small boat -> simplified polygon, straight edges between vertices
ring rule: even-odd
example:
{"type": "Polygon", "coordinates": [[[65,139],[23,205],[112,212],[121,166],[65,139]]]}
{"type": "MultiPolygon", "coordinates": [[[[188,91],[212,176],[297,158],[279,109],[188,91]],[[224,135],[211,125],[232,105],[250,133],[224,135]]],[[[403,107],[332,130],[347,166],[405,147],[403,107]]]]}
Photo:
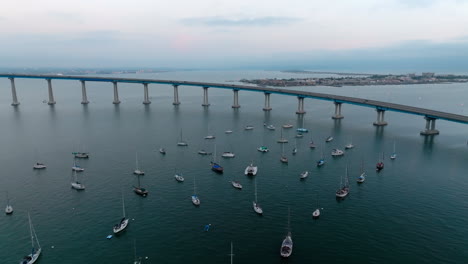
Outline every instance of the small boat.
{"type": "Polygon", "coordinates": [[[159,152],[164,155],[166,154],[166,152],[165,148],[159,148],[159,152]]]}
{"type": "Polygon", "coordinates": [[[256,213],[260,215],[264,214],[262,209],[257,201],[257,190],[256,179],[254,183],[255,189],[255,201],[253,201],[253,208],[256,213]]]}
{"type": "Polygon", "coordinates": [[[346,145],[345,148],[346,149],[350,149],[354,148],[354,145],[351,143],[350,143],[346,145]]]}
{"type": "Polygon", "coordinates": [[[318,207],[317,209],[313,211],[312,216],[315,220],[316,219],[319,218],[320,214],[320,210],[318,207]]]}
{"type": "Polygon", "coordinates": [[[284,154],[284,145],[282,145],[282,154],[280,158],[280,161],[283,163],[288,163],[288,159],[284,154]]]}
{"type": "Polygon", "coordinates": [[[331,142],[334,138],[331,136],[330,136],[326,138],[325,142],[331,142]]]}
{"type": "Polygon", "coordinates": [[[213,160],[214,161],[210,162],[212,172],[213,171],[219,173],[223,173],[224,170],[222,166],[217,163],[216,162],[216,144],[214,147],[214,151],[213,160]]]}
{"type": "Polygon", "coordinates": [[[264,152],[264,153],[269,151],[268,147],[264,146],[261,146],[257,148],[258,151],[263,152],[264,152]]]}
{"type": "Polygon", "coordinates": [[[276,129],[275,126],[271,125],[266,126],[266,128],[270,130],[275,130],[276,129]]]}
{"type": "Polygon", "coordinates": [[[361,162],[361,166],[360,173],[361,173],[359,177],[357,178],[357,182],[359,183],[363,183],[365,181],[366,173],[364,170],[364,168],[363,161],[361,162]]]}
{"type": "Polygon", "coordinates": [[[308,171],[305,171],[300,174],[300,179],[304,179],[308,177],[309,173],[308,171]]]}
{"type": "Polygon", "coordinates": [[[294,126],[291,124],[285,124],[281,127],[283,128],[287,128],[285,129],[291,128],[294,126]]]}
{"type": "Polygon", "coordinates": [[[229,255],[230,257],[230,264],[233,264],[233,256],[234,258],[233,249],[233,244],[231,241],[231,251],[229,255]]]}
{"type": "Polygon", "coordinates": [[[281,134],[280,139],[277,140],[278,143],[288,143],[288,140],[285,138],[283,138],[283,129],[281,129],[281,134]]]}
{"type": "Polygon", "coordinates": [[[206,226],[205,224],[204,231],[207,232],[210,230],[211,224],[207,224],[206,226]]]}
{"type": "Polygon", "coordinates": [[[141,175],[137,175],[138,182],[138,186],[133,186],[133,191],[137,194],[141,196],[146,197],[148,195],[148,191],[145,188],[141,187],[140,182],[140,178],[139,176],[141,175]]]}
{"type": "Polygon", "coordinates": [[[323,154],[323,149],[321,146],[321,154],[320,158],[317,162],[317,167],[320,167],[324,165],[325,163],[324,157],[323,154]]]}
{"type": "Polygon", "coordinates": [[[298,135],[297,133],[295,137],[298,138],[302,138],[303,136],[303,134],[298,133],[298,135]]]}
{"type": "Polygon", "coordinates": [[[242,189],[242,185],[237,181],[233,181],[231,182],[233,187],[238,189],[242,189]]]}
{"type": "Polygon", "coordinates": [[[32,224],[29,212],[28,211],[29,227],[30,227],[31,243],[32,246],[31,253],[23,258],[19,263],[22,264],[32,264],[36,262],[40,255],[42,250],[40,245],[36,234],[32,224]],[[37,249],[35,248],[35,244],[37,244],[37,249]]]}
{"type": "Polygon", "coordinates": [[[312,148],[316,148],[316,143],[315,145],[314,141],[310,141],[309,143],[309,147],[312,148]]]}
{"type": "Polygon", "coordinates": [[[177,141],[177,146],[188,146],[188,143],[187,142],[183,140],[182,133],[182,129],[180,132],[180,138],[178,142],[177,141]]]}
{"type": "Polygon", "coordinates": [[[343,183],[343,176],[341,175],[340,187],[336,192],[336,197],[341,198],[342,198],[346,197],[349,193],[349,189],[348,174],[348,166],[346,166],[346,172],[344,186],[343,183]]]}
{"type": "Polygon", "coordinates": [[[344,151],[339,149],[333,149],[331,153],[332,156],[342,156],[344,155],[344,151]]]}
{"type": "Polygon", "coordinates": [[[121,232],[126,229],[127,225],[128,227],[129,220],[130,219],[126,218],[125,212],[125,208],[124,197],[122,193],[122,203],[123,217],[118,224],[114,225],[113,228],[113,233],[116,234],[121,232]]]}
{"type": "Polygon", "coordinates": [[[133,174],[138,175],[144,175],[145,173],[145,172],[140,170],[138,165],[139,165],[138,161],[138,157],[136,152],[136,168],[133,173],[133,174]]]}
{"type": "Polygon", "coordinates": [[[390,154],[390,159],[392,160],[396,159],[397,156],[396,151],[395,140],[393,143],[393,151],[391,155],[390,154]]]}
{"type": "Polygon", "coordinates": [[[292,153],[293,155],[297,154],[297,148],[295,148],[297,147],[293,148],[292,153]]]}
{"type": "Polygon", "coordinates": [[[204,150],[200,150],[199,149],[198,154],[203,155],[210,155],[213,154],[204,150]]]}
{"type": "Polygon", "coordinates": [[[301,133],[305,133],[309,132],[308,129],[304,128],[297,128],[296,131],[301,133]]]}
{"type": "Polygon", "coordinates": [[[33,169],[45,169],[46,167],[46,165],[42,163],[38,162],[33,165],[33,169]]]}
{"type": "Polygon", "coordinates": [[[230,134],[234,132],[231,130],[227,130],[226,129],[225,134],[230,134]]]}
{"type": "Polygon", "coordinates": [[[287,258],[292,254],[293,246],[292,236],[290,230],[290,214],[288,209],[288,232],[281,245],[280,252],[281,257],[287,258]]]}
{"type": "Polygon", "coordinates": [[[72,178],[74,178],[72,182],[71,181],[71,186],[73,189],[80,190],[85,190],[85,185],[78,181],[76,173],[76,171],[74,171],[73,175],[74,177],[72,178]]]}
{"type": "Polygon", "coordinates": [[[75,152],[71,153],[73,154],[75,158],[89,158],[89,153],[85,152],[75,152]]]}
{"type": "Polygon", "coordinates": [[[376,171],[379,172],[384,168],[384,161],[383,163],[384,157],[383,159],[384,154],[382,154],[382,158],[380,160],[376,165],[376,171]]]}
{"type": "Polygon", "coordinates": [[[215,139],[215,136],[213,135],[208,135],[203,138],[205,139],[215,139]]]}
{"type": "Polygon", "coordinates": [[[5,213],[8,215],[12,214],[13,212],[13,208],[10,203],[10,200],[8,196],[8,192],[7,194],[7,204],[5,209],[5,213]]]}
{"type": "Polygon", "coordinates": [[[196,188],[195,175],[194,178],[194,193],[191,197],[192,202],[195,206],[199,206],[200,204],[200,200],[196,193],[196,188]]]}
{"type": "Polygon", "coordinates": [[[253,163],[252,161],[250,165],[246,167],[245,171],[245,175],[249,175],[254,176],[257,174],[258,168],[258,167],[253,165],[253,163]]]}
{"type": "Polygon", "coordinates": [[[184,180],[184,178],[180,173],[176,173],[174,177],[175,177],[176,181],[181,182],[185,181],[184,180]]]}
{"type": "Polygon", "coordinates": [[[246,125],[244,129],[247,130],[252,130],[255,128],[253,126],[249,125],[247,125],[247,127],[246,125]]]}
{"type": "Polygon", "coordinates": [[[231,152],[224,152],[222,155],[223,158],[234,158],[235,156],[235,154],[231,152]]]}
{"type": "Polygon", "coordinates": [[[141,264],[142,262],[142,257],[137,257],[136,250],[136,240],[134,240],[134,263],[132,264],[141,264]]]}
{"type": "Polygon", "coordinates": [[[76,160],[74,160],[74,165],[73,163],[72,169],[73,171],[80,172],[84,171],[84,168],[80,167],[76,162],[76,160]]]}

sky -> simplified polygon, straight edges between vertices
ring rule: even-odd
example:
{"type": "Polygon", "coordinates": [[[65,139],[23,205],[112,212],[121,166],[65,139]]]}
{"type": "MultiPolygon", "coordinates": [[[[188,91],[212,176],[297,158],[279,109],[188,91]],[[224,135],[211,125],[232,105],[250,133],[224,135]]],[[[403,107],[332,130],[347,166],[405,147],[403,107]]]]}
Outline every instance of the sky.
{"type": "Polygon", "coordinates": [[[78,1],[54,0],[16,0],[2,2],[0,13],[0,67],[137,67],[203,69],[239,69],[246,68],[281,69],[351,69],[356,68],[390,70],[400,68],[442,71],[448,67],[456,71],[468,71],[468,0],[241,0],[178,0],[166,1],[144,0],[82,0],[78,1]]]}

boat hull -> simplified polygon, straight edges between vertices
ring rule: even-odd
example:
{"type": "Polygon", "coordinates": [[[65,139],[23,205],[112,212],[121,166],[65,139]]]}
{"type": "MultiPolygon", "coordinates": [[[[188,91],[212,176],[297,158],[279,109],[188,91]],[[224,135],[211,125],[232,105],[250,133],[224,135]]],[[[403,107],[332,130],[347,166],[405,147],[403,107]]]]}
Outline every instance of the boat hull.
{"type": "Polygon", "coordinates": [[[127,228],[129,221],[129,219],[123,219],[120,223],[114,226],[113,229],[114,234],[117,234],[123,231],[127,228]]]}

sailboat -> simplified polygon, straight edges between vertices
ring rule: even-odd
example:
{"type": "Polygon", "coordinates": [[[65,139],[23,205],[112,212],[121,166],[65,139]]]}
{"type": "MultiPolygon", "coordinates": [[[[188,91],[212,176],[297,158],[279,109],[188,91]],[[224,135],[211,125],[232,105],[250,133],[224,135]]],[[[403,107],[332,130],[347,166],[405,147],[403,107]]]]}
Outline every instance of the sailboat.
{"type": "Polygon", "coordinates": [[[255,201],[253,201],[253,208],[254,210],[257,214],[262,215],[263,213],[263,211],[259,204],[258,205],[257,198],[257,190],[256,179],[254,183],[255,187],[255,201]]]}
{"type": "Polygon", "coordinates": [[[130,219],[126,218],[125,210],[125,206],[123,192],[122,195],[122,203],[123,217],[118,224],[117,224],[113,226],[113,230],[114,234],[116,234],[122,231],[128,226],[129,220],[130,219]]]}
{"type": "Polygon", "coordinates": [[[395,140],[393,143],[393,152],[390,157],[391,161],[392,160],[396,159],[397,155],[396,153],[396,149],[395,140]]]}
{"type": "Polygon", "coordinates": [[[143,170],[142,172],[139,168],[138,158],[137,151],[135,155],[136,159],[136,168],[133,173],[133,174],[138,175],[143,175],[145,174],[143,170]]]}
{"type": "Polygon", "coordinates": [[[318,205],[318,194],[317,197],[317,209],[313,211],[312,216],[315,220],[316,219],[319,218],[320,214],[320,209],[318,205]]]}
{"type": "Polygon", "coordinates": [[[238,181],[231,181],[232,186],[237,189],[242,189],[242,186],[240,182],[238,181]]]}
{"type": "Polygon", "coordinates": [[[280,139],[277,140],[278,143],[288,143],[288,140],[285,138],[283,138],[283,127],[281,130],[281,134],[280,139]]]}
{"type": "Polygon", "coordinates": [[[382,157],[376,165],[376,171],[379,172],[384,168],[384,161],[383,163],[384,158],[384,154],[382,152],[382,157]]]}
{"type": "Polygon", "coordinates": [[[343,177],[341,174],[340,187],[336,192],[336,196],[339,198],[343,198],[345,197],[349,194],[349,190],[348,173],[348,166],[346,166],[346,172],[344,186],[343,183],[343,177]]]}
{"type": "Polygon", "coordinates": [[[9,215],[13,213],[13,208],[10,203],[10,200],[7,192],[7,204],[5,210],[5,212],[8,216],[9,215]]]}
{"type": "Polygon", "coordinates": [[[365,181],[366,173],[364,170],[364,162],[362,159],[360,173],[361,173],[357,180],[358,183],[363,183],[365,181]]]}
{"type": "Polygon", "coordinates": [[[164,155],[166,154],[166,152],[165,148],[161,147],[160,149],[159,147],[159,152],[164,155]]]}
{"type": "Polygon", "coordinates": [[[317,167],[320,167],[324,165],[325,163],[324,157],[323,154],[323,148],[321,145],[321,156],[319,160],[317,162],[317,167]]]}
{"type": "Polygon", "coordinates": [[[351,137],[351,142],[346,145],[345,148],[345,149],[349,149],[354,148],[354,146],[352,142],[352,138],[351,137]]]}
{"type": "Polygon", "coordinates": [[[255,176],[257,174],[258,168],[258,167],[253,165],[253,161],[252,161],[249,166],[247,166],[244,173],[246,174],[244,175],[248,175],[255,176]]]}
{"type": "Polygon", "coordinates": [[[325,142],[331,142],[334,138],[331,136],[330,136],[326,138],[325,142]]]}
{"type": "Polygon", "coordinates": [[[146,197],[148,193],[148,192],[145,188],[141,187],[140,182],[140,175],[137,175],[138,182],[138,186],[133,186],[133,189],[135,193],[144,197],[146,197]]]}
{"type": "Polygon", "coordinates": [[[177,146],[188,146],[188,143],[187,142],[183,140],[182,133],[182,129],[180,132],[180,139],[177,143],[177,146]]]}
{"type": "Polygon", "coordinates": [[[84,168],[83,168],[79,165],[76,163],[76,159],[74,159],[74,162],[72,168],[73,171],[80,172],[84,171],[84,168]]]}
{"type": "Polygon", "coordinates": [[[309,147],[313,149],[316,148],[316,144],[314,142],[312,138],[311,137],[311,141],[309,143],[309,147]]]}
{"type": "Polygon", "coordinates": [[[33,165],[33,169],[45,169],[46,167],[47,166],[43,163],[37,162],[33,165]]]}
{"type": "Polygon", "coordinates": [[[284,145],[282,145],[282,154],[280,158],[280,161],[283,163],[288,163],[288,159],[284,154],[284,145]]]}
{"type": "Polygon", "coordinates": [[[282,242],[281,248],[280,249],[280,253],[281,257],[288,258],[292,253],[293,248],[293,244],[292,237],[290,229],[290,211],[288,208],[288,232],[286,236],[282,242]]]}
{"type": "Polygon", "coordinates": [[[233,249],[233,244],[231,240],[231,253],[229,254],[230,258],[230,263],[233,264],[233,256],[234,258],[233,249]]]}
{"type": "Polygon", "coordinates": [[[72,154],[73,154],[75,158],[87,158],[85,159],[89,158],[89,153],[87,152],[72,152],[72,154]]]}
{"type": "Polygon", "coordinates": [[[196,193],[196,188],[195,175],[194,177],[194,193],[191,197],[192,202],[195,206],[199,206],[200,204],[200,200],[197,194],[196,193]]]}
{"type": "Polygon", "coordinates": [[[24,257],[23,258],[19,263],[22,264],[31,264],[36,262],[40,255],[42,250],[40,245],[36,234],[32,224],[31,219],[29,212],[28,213],[28,217],[30,230],[31,240],[31,254],[28,255],[24,257]],[[37,248],[35,248],[35,243],[37,244],[37,248]]]}
{"type": "MultiPolygon", "coordinates": [[[[185,181],[184,180],[184,178],[180,172],[177,172],[177,165],[176,165],[175,169],[175,173],[174,178],[175,176],[176,181],[181,182],[185,181]]],[[[177,164],[177,160],[176,159],[176,164],[177,164]]]]}
{"type": "Polygon", "coordinates": [[[309,171],[303,171],[300,175],[300,179],[304,179],[308,177],[309,173],[309,171]]]}
{"type": "Polygon", "coordinates": [[[221,166],[217,163],[216,162],[216,145],[215,143],[214,150],[213,160],[210,164],[211,166],[211,170],[214,171],[218,173],[223,173],[223,169],[224,170],[222,166],[221,166]]]}
{"type": "Polygon", "coordinates": [[[76,171],[73,171],[73,179],[71,183],[71,187],[74,189],[79,190],[83,190],[85,189],[85,185],[82,183],[78,181],[76,171]]]}
{"type": "Polygon", "coordinates": [[[292,155],[298,154],[297,153],[297,140],[295,140],[295,144],[293,150],[292,151],[292,155]]]}
{"type": "Polygon", "coordinates": [[[136,250],[136,240],[134,240],[134,264],[141,264],[142,262],[142,257],[137,257],[136,250]]]}

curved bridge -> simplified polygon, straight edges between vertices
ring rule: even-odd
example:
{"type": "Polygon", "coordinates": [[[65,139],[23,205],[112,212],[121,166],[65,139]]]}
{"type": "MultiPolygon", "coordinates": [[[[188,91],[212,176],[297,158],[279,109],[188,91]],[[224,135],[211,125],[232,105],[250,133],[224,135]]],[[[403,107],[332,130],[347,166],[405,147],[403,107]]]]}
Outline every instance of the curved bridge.
{"type": "Polygon", "coordinates": [[[272,109],[270,106],[270,94],[276,94],[294,96],[298,97],[298,105],[297,114],[305,114],[304,107],[304,99],[308,98],[331,101],[335,104],[335,115],[331,118],[336,119],[344,118],[341,114],[341,105],[344,103],[357,105],[367,107],[375,108],[377,112],[377,119],[374,125],[379,126],[383,126],[388,124],[384,120],[384,115],[385,111],[395,111],[410,114],[423,116],[426,120],[426,129],[420,133],[423,135],[432,135],[440,133],[435,128],[435,124],[436,118],[459,123],[468,124],[468,116],[461,115],[405,105],[366,99],[313,92],[263,87],[217,83],[168,80],[130,78],[106,77],[78,76],[52,75],[11,74],[10,74],[0,74],[0,78],[10,78],[13,101],[12,105],[19,105],[16,94],[16,90],[14,78],[45,79],[48,83],[49,100],[48,104],[52,105],[55,104],[52,87],[52,80],[76,80],[82,82],[82,104],[88,104],[85,82],[108,82],[113,83],[114,91],[114,104],[120,103],[118,95],[118,83],[141,83],[144,87],[144,104],[149,104],[148,84],[166,84],[174,86],[174,105],[180,104],[178,96],[178,85],[195,86],[202,87],[204,92],[203,106],[209,106],[208,99],[208,88],[213,88],[230,89],[234,91],[234,101],[233,108],[239,108],[238,97],[238,92],[242,91],[261,92],[265,94],[265,105],[263,110],[268,111],[272,109]]]}

